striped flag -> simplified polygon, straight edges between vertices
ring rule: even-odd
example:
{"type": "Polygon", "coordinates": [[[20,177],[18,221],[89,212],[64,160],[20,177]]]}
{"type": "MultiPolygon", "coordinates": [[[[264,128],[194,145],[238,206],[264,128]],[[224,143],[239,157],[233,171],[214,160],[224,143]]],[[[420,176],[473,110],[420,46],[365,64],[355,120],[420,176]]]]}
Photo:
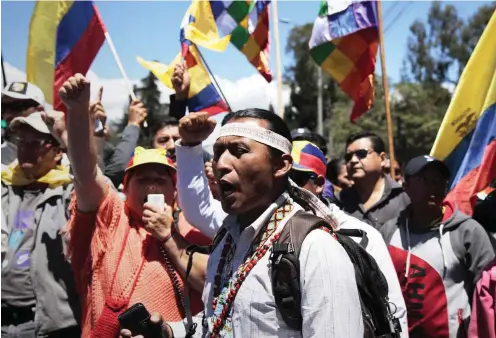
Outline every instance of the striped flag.
{"type": "Polygon", "coordinates": [[[208,1],[198,0],[193,0],[184,17],[180,29],[180,40],[182,47],[182,53],[184,57],[187,53],[187,48],[193,43],[200,46],[213,50],[221,52],[225,50],[229,43],[230,37],[227,36],[220,38],[218,30],[210,5],[208,1]]]}
{"type": "Polygon", "coordinates": [[[372,107],[374,96],[374,88],[373,83],[378,44],[378,33],[377,6],[375,1],[358,1],[346,0],[337,2],[329,0],[321,2],[319,14],[314,24],[311,38],[309,44],[311,56],[318,65],[337,81],[341,88],[354,102],[350,119],[353,122],[372,107]]]}
{"type": "MultiPolygon", "coordinates": [[[[207,112],[211,115],[215,115],[229,110],[226,104],[217,91],[211,80],[209,75],[200,59],[196,45],[193,44],[188,47],[187,57],[184,59],[190,75],[190,88],[188,96],[188,112],[207,112]]],[[[168,88],[173,89],[172,81],[172,77],[174,70],[174,66],[182,61],[182,53],[179,53],[169,66],[156,62],[150,61],[146,61],[139,57],[137,59],[140,64],[151,72],[168,88]]]]}
{"type": "Polygon", "coordinates": [[[496,34],[496,11],[492,16],[460,78],[448,110],[444,118],[432,149],[431,155],[445,162],[451,170],[452,178],[450,185],[451,190],[446,199],[455,203],[464,212],[471,215],[473,210],[471,199],[479,192],[487,187],[496,177],[496,46],[494,38],[496,34]]]}
{"type": "Polygon", "coordinates": [[[215,19],[217,26],[226,36],[230,36],[231,43],[246,56],[249,61],[269,83],[272,79],[272,74],[269,68],[269,5],[270,1],[250,0],[240,0],[238,1],[210,1],[211,10],[215,19]]]}
{"type": "Polygon", "coordinates": [[[48,102],[57,110],[66,110],[58,95],[58,91],[61,86],[68,78],[76,73],[86,74],[104,41],[106,29],[94,4],[90,1],[38,1],[35,6],[30,24],[27,57],[27,80],[41,88],[48,102]]]}

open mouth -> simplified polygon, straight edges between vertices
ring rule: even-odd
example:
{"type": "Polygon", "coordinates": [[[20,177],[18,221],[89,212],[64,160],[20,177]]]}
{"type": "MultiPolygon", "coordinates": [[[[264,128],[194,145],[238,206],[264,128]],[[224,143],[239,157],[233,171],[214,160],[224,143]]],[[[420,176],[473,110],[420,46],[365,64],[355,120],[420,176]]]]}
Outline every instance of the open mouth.
{"type": "Polygon", "coordinates": [[[227,181],[223,180],[221,180],[218,185],[219,185],[221,197],[224,198],[226,198],[232,195],[236,192],[236,188],[235,185],[227,181]]]}

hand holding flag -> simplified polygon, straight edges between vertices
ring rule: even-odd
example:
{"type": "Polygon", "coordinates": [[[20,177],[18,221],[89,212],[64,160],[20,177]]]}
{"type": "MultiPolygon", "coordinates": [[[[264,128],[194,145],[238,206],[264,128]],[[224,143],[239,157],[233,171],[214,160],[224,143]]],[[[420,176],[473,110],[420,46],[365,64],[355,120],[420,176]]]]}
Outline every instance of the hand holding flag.
{"type": "Polygon", "coordinates": [[[177,63],[174,68],[174,72],[172,78],[172,84],[176,93],[176,98],[179,100],[185,100],[188,98],[188,94],[190,86],[190,82],[189,73],[183,60],[182,62],[177,63]]]}

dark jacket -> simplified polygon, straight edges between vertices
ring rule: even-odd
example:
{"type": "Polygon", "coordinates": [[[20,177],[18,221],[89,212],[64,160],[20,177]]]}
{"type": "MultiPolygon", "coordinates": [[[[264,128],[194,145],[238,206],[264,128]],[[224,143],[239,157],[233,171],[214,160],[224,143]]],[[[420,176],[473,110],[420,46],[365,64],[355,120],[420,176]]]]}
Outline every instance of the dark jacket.
{"type": "MultiPolygon", "coordinates": [[[[118,188],[123,181],[125,171],[130,160],[133,155],[134,151],[137,146],[140,133],[140,128],[134,125],[128,125],[121,134],[121,138],[109,160],[105,162],[104,174],[110,179],[115,187],[118,188]]],[[[109,158],[108,147],[105,157],[109,158]]]]}
{"type": "Polygon", "coordinates": [[[373,226],[377,229],[381,228],[384,223],[389,220],[398,217],[401,211],[405,209],[410,204],[410,200],[403,188],[395,181],[386,175],[384,176],[385,182],[385,186],[383,195],[378,202],[369,209],[365,211],[359,197],[356,187],[345,188],[336,194],[337,205],[344,211],[354,217],[373,226]]]}

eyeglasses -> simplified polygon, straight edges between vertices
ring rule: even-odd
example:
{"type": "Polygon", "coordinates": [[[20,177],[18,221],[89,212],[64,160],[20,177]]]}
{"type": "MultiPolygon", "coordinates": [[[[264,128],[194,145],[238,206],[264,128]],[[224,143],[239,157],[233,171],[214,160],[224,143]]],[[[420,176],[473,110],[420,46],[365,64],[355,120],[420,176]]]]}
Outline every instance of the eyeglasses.
{"type": "Polygon", "coordinates": [[[15,101],[2,103],[2,110],[6,110],[9,109],[14,111],[21,112],[26,110],[30,108],[36,107],[39,105],[36,101],[32,100],[17,100],[19,101],[15,101]]]}
{"type": "Polygon", "coordinates": [[[358,159],[363,159],[367,157],[370,153],[374,152],[374,150],[366,148],[362,149],[361,149],[351,152],[347,152],[344,156],[344,158],[347,164],[352,159],[354,155],[356,155],[358,159]]]}
{"type": "Polygon", "coordinates": [[[309,180],[314,180],[318,177],[315,173],[309,172],[305,172],[296,170],[292,170],[290,173],[290,178],[300,187],[305,185],[309,180]]]}

